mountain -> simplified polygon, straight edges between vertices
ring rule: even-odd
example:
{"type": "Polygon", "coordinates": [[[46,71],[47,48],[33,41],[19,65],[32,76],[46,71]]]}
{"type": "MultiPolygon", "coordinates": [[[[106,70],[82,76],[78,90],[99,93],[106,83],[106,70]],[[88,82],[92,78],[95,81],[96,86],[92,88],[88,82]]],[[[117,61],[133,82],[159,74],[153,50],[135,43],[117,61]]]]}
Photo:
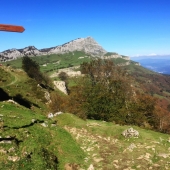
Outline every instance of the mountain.
{"type": "MultiPolygon", "coordinates": [[[[59,101],[65,108],[67,102],[75,100],[75,96],[70,100],[67,95],[60,94],[58,91],[49,91],[41,86],[33,79],[29,78],[23,70],[5,66],[6,62],[0,66],[0,141],[1,145],[0,152],[0,169],[49,169],[54,170],[85,169],[89,170],[102,169],[170,169],[169,159],[170,155],[169,153],[170,141],[169,135],[152,131],[149,126],[145,129],[132,125],[126,125],[122,126],[113,122],[109,122],[93,120],[83,120],[72,114],[64,113],[53,117],[49,117],[49,113],[53,112],[49,109],[49,101],[45,94],[48,94],[55,99],[55,106],[58,108],[59,101]],[[121,134],[123,131],[128,129],[132,127],[139,132],[139,138],[124,138],[121,134]],[[58,98],[54,98],[54,92],[58,94],[58,98]],[[63,104],[62,97],[67,101],[63,104]]],[[[70,46],[76,42],[68,42],[67,47],[62,47],[63,51],[57,54],[49,51],[55,51],[55,47],[39,50],[32,46],[17,50],[16,49],[8,50],[4,53],[10,59],[20,57],[24,55],[37,56],[32,58],[36,60],[45,71],[58,72],[60,68],[72,67],[69,65],[79,65],[81,60],[92,59],[85,53],[89,52],[92,55],[101,55],[101,58],[106,58],[113,59],[115,63],[125,67],[131,74],[134,80],[134,87],[148,94],[151,94],[159,99],[160,105],[160,110],[159,114],[163,117],[160,120],[160,128],[161,132],[170,132],[164,130],[169,129],[169,111],[166,116],[167,109],[170,102],[170,76],[159,74],[149,70],[130,60],[129,57],[120,55],[116,53],[108,53],[101,47],[92,43],[94,48],[82,41],[83,45],[79,48],[70,46]],[[97,52],[93,49],[100,49],[97,52]],[[82,53],[80,48],[84,51],[82,53]],[[80,51],[74,51],[75,49],[80,51]]],[[[70,78],[69,87],[74,86],[77,80],[70,78]]],[[[23,58],[19,58],[9,62],[16,62],[23,58]]],[[[141,106],[141,113],[143,108],[143,103],[141,106]]],[[[79,93],[78,89],[75,93],[79,93]]]]}
{"type": "Polygon", "coordinates": [[[6,61],[15,59],[26,55],[29,56],[38,56],[43,55],[58,54],[62,54],[75,51],[82,51],[93,56],[102,56],[107,53],[92,37],[89,37],[85,38],[79,38],[66,43],[65,44],[54,47],[41,49],[39,50],[33,46],[26,47],[22,49],[11,49],[4,51],[0,53],[0,61],[6,61]]]}
{"type": "Polygon", "coordinates": [[[148,56],[132,57],[131,59],[137,62],[140,62],[141,65],[146,68],[159,73],[166,74],[170,74],[170,55],[158,55],[154,56],[148,56]]]}

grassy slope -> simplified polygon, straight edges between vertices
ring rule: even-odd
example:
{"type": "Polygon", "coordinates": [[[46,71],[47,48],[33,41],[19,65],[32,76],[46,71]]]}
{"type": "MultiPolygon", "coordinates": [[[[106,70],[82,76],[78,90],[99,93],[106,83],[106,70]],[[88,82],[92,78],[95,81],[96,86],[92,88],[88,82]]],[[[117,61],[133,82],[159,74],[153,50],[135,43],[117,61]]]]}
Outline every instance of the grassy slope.
{"type": "MultiPolygon", "coordinates": [[[[169,85],[170,81],[170,77],[168,76],[162,75],[149,70],[144,68],[141,66],[135,65],[135,62],[131,61],[130,60],[130,65],[124,67],[132,74],[132,75],[137,81],[139,85],[149,93],[161,99],[167,100],[166,101],[165,108],[167,107],[166,105],[170,104],[170,87],[169,85]]],[[[37,61],[41,66],[41,71],[45,72],[51,75],[57,71],[61,68],[67,68],[67,67],[80,65],[82,62],[86,61],[90,61],[90,58],[84,56],[89,56],[83,52],[79,51],[75,51],[74,53],[60,54],[55,54],[44,56],[37,56],[32,58],[37,61]],[[78,59],[80,58],[78,57],[86,57],[84,58],[78,59]],[[46,64],[46,66],[42,65],[46,64]]],[[[10,61],[5,63],[6,65],[9,64],[14,67],[21,68],[21,64],[22,60],[21,58],[16,60],[10,61]]],[[[128,62],[122,58],[118,58],[116,59],[111,59],[117,64],[122,64],[128,62]]],[[[106,55],[110,55],[113,53],[109,53],[106,55]]],[[[52,79],[57,80],[57,77],[52,79]]]]}
{"type": "Polygon", "coordinates": [[[109,170],[118,169],[162,169],[162,170],[166,169],[170,169],[169,161],[170,151],[170,144],[167,140],[169,139],[169,135],[159,133],[149,130],[145,130],[138,127],[132,127],[139,131],[141,137],[135,138],[125,139],[121,134],[123,130],[129,128],[129,126],[121,126],[111,123],[99,121],[90,120],[84,121],[70,114],[64,114],[54,118],[58,121],[58,125],[61,126],[71,133],[73,137],[81,147],[88,155],[85,159],[87,163],[92,164],[97,169],[105,169],[109,170]]]}
{"type": "Polygon", "coordinates": [[[81,164],[83,168],[87,166],[84,163],[84,158],[86,155],[83,151],[66,130],[61,127],[57,125],[55,121],[47,118],[48,109],[43,98],[44,93],[37,85],[33,80],[29,79],[23,71],[16,70],[11,68],[1,67],[0,71],[1,79],[1,87],[9,96],[14,97],[19,93],[25,101],[26,100],[33,104],[37,104],[29,109],[18,104],[10,103],[6,101],[1,101],[0,104],[0,169],[4,169],[7,170],[12,169],[41,169],[64,169],[64,165],[68,163],[72,163],[81,164]]]}
{"type": "MultiPolygon", "coordinates": [[[[72,53],[60,54],[55,54],[40,56],[32,57],[32,59],[36,61],[36,62],[40,64],[41,70],[41,71],[46,72],[53,72],[55,70],[62,68],[66,68],[68,67],[80,65],[81,63],[85,61],[89,61],[89,55],[88,55],[83,52],[79,51],[76,51],[72,53]],[[79,58],[79,57],[85,57],[80,59],[79,58]],[[45,64],[46,64],[46,66],[42,66],[45,64]]],[[[15,68],[21,68],[22,64],[22,58],[18,58],[18,59],[6,62],[5,61],[5,65],[9,65],[15,68]]],[[[3,62],[2,64],[4,64],[3,62]]]]}
{"type": "MultiPolygon", "coordinates": [[[[170,143],[167,141],[170,136],[159,133],[134,127],[136,129],[140,131],[140,137],[137,139],[125,139],[121,136],[121,132],[129,126],[121,126],[110,123],[89,120],[84,121],[70,114],[64,114],[54,118],[53,120],[47,118],[48,109],[41,98],[42,98],[42,91],[36,87],[36,83],[27,77],[23,71],[3,67],[5,68],[0,70],[0,85],[10,96],[14,96],[19,93],[26,99],[40,106],[42,109],[35,107],[32,110],[19,105],[15,105],[7,102],[0,102],[0,123],[2,128],[0,130],[0,142],[4,141],[2,138],[16,137],[10,144],[5,143],[1,143],[0,150],[0,169],[57,169],[64,169],[64,165],[67,163],[71,163],[80,164],[82,168],[87,169],[91,163],[97,169],[125,169],[130,167],[133,169],[170,169],[169,163],[170,143]],[[15,157],[19,159],[15,161],[8,160],[12,157],[15,157]],[[49,127],[43,127],[41,123],[45,123],[49,127]],[[32,124],[32,119],[38,120],[32,124]]],[[[141,71],[146,73],[144,68],[130,65],[128,69],[136,72],[142,75],[141,71]]],[[[154,75],[155,73],[149,71],[148,74],[154,75]]],[[[145,76],[142,80],[145,81],[145,76]]]]}
{"type": "Polygon", "coordinates": [[[4,67],[4,69],[1,68],[1,76],[4,80],[7,75],[10,77],[5,81],[1,81],[1,87],[13,96],[19,93],[25,98],[34,102],[37,100],[37,104],[41,106],[43,109],[36,108],[32,109],[6,102],[0,102],[0,123],[1,127],[0,132],[0,140],[1,144],[0,149],[0,169],[58,169],[64,169],[65,164],[70,163],[80,165],[83,169],[87,169],[92,164],[97,169],[114,169],[112,168],[122,169],[131,167],[132,168],[144,169],[153,167],[153,169],[159,168],[160,169],[170,168],[168,163],[170,143],[167,141],[169,136],[164,134],[159,133],[134,127],[136,129],[140,131],[140,137],[137,139],[125,139],[121,136],[121,132],[129,126],[120,126],[112,123],[90,120],[84,121],[71,114],[63,114],[48,120],[47,116],[48,110],[35,92],[37,88],[31,80],[21,71],[4,67]],[[34,89],[34,94],[32,94],[31,85],[34,89]],[[5,141],[9,141],[12,143],[5,143],[5,141]],[[8,139],[13,137],[13,140],[8,139]]]}

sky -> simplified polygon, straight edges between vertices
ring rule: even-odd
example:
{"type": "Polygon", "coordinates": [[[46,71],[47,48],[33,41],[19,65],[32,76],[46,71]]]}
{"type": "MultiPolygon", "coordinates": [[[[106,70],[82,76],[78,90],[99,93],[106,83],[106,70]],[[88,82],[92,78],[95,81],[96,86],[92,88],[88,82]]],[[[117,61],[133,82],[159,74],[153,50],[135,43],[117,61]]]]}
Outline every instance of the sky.
{"type": "Polygon", "coordinates": [[[10,24],[23,26],[26,30],[22,33],[16,33],[0,31],[0,52],[8,49],[15,48],[20,49],[31,45],[39,49],[57,46],[78,38],[84,38],[90,36],[94,38],[106,51],[115,52],[132,57],[134,56],[149,55],[163,55],[170,54],[170,0],[1,0],[0,7],[0,24],[10,24]]]}

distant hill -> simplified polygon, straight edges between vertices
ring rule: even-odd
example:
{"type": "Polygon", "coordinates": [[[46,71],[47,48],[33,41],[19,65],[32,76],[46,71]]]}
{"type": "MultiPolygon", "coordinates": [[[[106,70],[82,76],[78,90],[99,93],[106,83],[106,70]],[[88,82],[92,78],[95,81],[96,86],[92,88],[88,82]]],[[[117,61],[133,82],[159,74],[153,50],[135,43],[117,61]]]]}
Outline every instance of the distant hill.
{"type": "Polygon", "coordinates": [[[132,57],[131,59],[137,62],[138,62],[144,67],[153,71],[164,74],[169,74],[170,76],[170,55],[159,55],[155,56],[148,56],[132,57]]]}

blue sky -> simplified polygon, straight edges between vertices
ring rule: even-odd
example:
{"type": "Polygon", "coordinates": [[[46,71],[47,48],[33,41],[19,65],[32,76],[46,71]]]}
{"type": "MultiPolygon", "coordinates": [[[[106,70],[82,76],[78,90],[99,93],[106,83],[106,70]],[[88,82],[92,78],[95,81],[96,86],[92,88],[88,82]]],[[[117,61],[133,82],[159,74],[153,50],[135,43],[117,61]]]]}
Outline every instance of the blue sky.
{"type": "Polygon", "coordinates": [[[77,38],[90,36],[94,38],[105,50],[119,53],[119,54],[131,56],[141,55],[162,54],[170,54],[170,0],[1,0],[0,7],[0,24],[9,24],[22,25],[26,29],[24,33],[18,33],[0,32],[0,51],[12,48],[23,48],[30,45],[33,45],[39,49],[56,46],[77,38]]]}

